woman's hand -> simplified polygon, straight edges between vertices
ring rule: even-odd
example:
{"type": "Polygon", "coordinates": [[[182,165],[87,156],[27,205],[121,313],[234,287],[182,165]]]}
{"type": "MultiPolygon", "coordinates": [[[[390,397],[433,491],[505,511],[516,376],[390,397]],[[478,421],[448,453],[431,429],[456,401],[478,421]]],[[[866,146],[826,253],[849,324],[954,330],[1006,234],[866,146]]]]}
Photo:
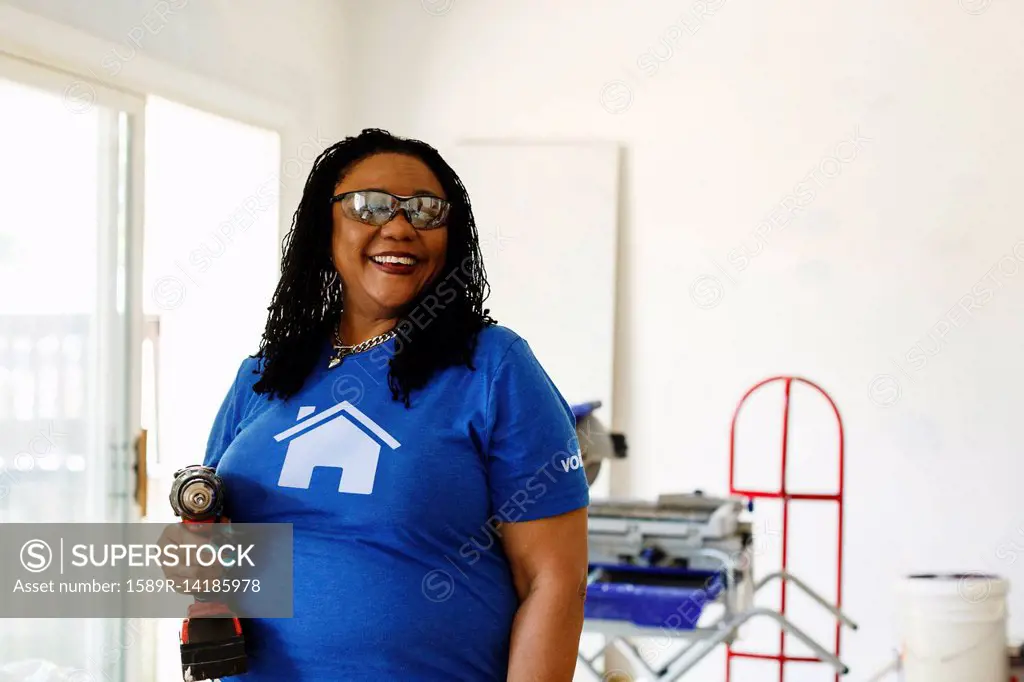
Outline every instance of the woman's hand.
{"type": "MultiPolygon", "coordinates": [[[[196,547],[211,544],[209,535],[201,532],[193,532],[190,528],[202,525],[181,522],[166,525],[157,542],[162,549],[164,557],[177,556],[177,565],[169,566],[170,561],[166,558],[162,564],[162,568],[165,578],[174,580],[176,586],[183,585],[184,581],[210,580],[222,577],[224,573],[224,567],[215,562],[209,566],[201,566],[195,559],[196,547]],[[181,546],[194,546],[188,551],[181,546]],[[186,561],[190,556],[191,560],[187,566],[186,561]]],[[[229,519],[223,518],[220,523],[228,523],[229,519]]]]}

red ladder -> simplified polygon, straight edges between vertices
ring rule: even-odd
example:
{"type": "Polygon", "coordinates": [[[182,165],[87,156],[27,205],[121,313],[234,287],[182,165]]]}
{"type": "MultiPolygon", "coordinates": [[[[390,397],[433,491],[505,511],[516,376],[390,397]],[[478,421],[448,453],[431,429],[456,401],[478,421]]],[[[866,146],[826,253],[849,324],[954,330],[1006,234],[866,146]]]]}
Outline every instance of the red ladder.
{"type": "MultiPolygon", "coordinates": [[[[782,570],[787,571],[789,544],[789,506],[791,501],[817,501],[837,504],[838,528],[836,586],[836,609],[841,608],[842,595],[843,542],[844,437],[842,420],[835,403],[826,391],[813,382],[799,377],[778,376],[763,380],[748,390],[739,402],[734,413],[730,429],[729,482],[730,494],[755,499],[773,499],[782,501],[782,570]],[[787,484],[787,465],[791,386],[794,382],[805,384],[820,393],[828,402],[835,416],[838,428],[838,485],[835,493],[790,493],[787,484]],[[780,488],[776,491],[738,489],[735,484],[736,424],[743,405],[751,395],[766,385],[779,381],[784,382],[783,426],[782,431],[780,488]]],[[[758,653],[734,650],[731,644],[726,647],[726,682],[730,682],[733,658],[769,660],[778,662],[779,682],[785,682],[786,663],[822,662],[819,658],[786,655],[786,633],[780,630],[778,654],[758,653]]],[[[783,579],[780,583],[780,613],[785,617],[787,604],[787,581],[783,579]]],[[[835,635],[834,654],[838,657],[840,653],[840,640],[841,624],[837,619],[835,635]]],[[[840,679],[836,673],[835,682],[840,679]]]]}

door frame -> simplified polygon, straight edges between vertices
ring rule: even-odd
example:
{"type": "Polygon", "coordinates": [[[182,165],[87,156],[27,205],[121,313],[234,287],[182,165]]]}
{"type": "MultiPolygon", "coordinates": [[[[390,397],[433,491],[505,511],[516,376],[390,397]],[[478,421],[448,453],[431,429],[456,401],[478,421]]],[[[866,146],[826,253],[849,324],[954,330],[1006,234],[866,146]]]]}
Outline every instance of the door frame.
{"type": "MultiPolygon", "coordinates": [[[[128,446],[141,427],[141,405],[142,273],[144,197],[144,147],[145,99],[90,81],[77,78],[69,84],[68,73],[14,57],[4,52],[0,43],[0,77],[42,91],[60,96],[72,113],[82,112],[94,106],[100,107],[99,158],[100,195],[97,202],[101,226],[116,224],[115,233],[101,228],[98,237],[98,282],[107,287],[100,292],[97,316],[99,329],[98,347],[115,347],[117,354],[128,362],[115,363],[101,353],[98,375],[107,379],[107,390],[120,390],[126,399],[124,413],[103,415],[103,428],[116,430],[107,437],[116,445],[110,460],[111,467],[130,466],[128,446]],[[122,170],[125,184],[125,210],[120,211],[122,170]],[[127,318],[124,326],[119,323],[119,317],[127,318]],[[123,326],[125,334],[117,332],[123,326]]],[[[105,517],[122,521],[138,520],[138,515],[130,504],[121,505],[121,499],[131,486],[124,478],[112,478],[111,484],[97,487],[116,499],[108,502],[105,517]]]]}
{"type": "MultiPolygon", "coordinates": [[[[139,517],[127,494],[131,485],[129,471],[131,435],[140,430],[140,422],[142,303],[140,295],[142,271],[143,164],[145,99],[77,77],[70,81],[68,73],[10,55],[0,48],[0,78],[59,97],[73,115],[97,108],[98,174],[97,291],[95,346],[88,361],[95,370],[97,395],[109,399],[97,400],[99,408],[91,439],[95,452],[103,454],[101,465],[89,468],[87,507],[89,518],[115,522],[138,521],[139,517]]],[[[124,656],[111,657],[110,652],[119,651],[123,619],[105,619],[100,627],[87,626],[82,633],[88,649],[101,652],[80,664],[108,667],[118,679],[135,679],[133,664],[124,656]]]]}

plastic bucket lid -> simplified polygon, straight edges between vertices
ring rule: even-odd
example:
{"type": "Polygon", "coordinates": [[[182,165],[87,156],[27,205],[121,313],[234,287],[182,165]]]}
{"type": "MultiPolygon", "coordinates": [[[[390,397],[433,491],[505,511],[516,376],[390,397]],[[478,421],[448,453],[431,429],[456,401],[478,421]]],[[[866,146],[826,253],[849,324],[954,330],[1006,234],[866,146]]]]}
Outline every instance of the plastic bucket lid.
{"type": "Polygon", "coordinates": [[[968,573],[942,573],[909,575],[902,581],[901,592],[908,596],[933,597],[952,596],[971,603],[975,603],[995,598],[1003,598],[1009,591],[1009,582],[1001,576],[976,572],[968,573]]]}

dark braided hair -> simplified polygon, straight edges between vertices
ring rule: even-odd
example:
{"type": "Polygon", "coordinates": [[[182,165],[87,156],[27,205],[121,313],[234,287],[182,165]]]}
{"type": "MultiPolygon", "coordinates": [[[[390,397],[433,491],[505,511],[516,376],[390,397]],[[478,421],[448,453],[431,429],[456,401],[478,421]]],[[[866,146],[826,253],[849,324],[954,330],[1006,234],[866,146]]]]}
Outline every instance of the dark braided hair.
{"type": "Polygon", "coordinates": [[[319,359],[326,339],[332,337],[342,309],[342,285],[332,261],[333,220],[330,199],[339,180],[356,162],[378,153],[397,153],[416,157],[429,167],[442,185],[450,206],[445,267],[408,306],[397,326],[396,353],[390,358],[388,381],[393,398],[409,406],[411,392],[424,386],[435,372],[449,366],[464,365],[471,368],[479,330],[495,322],[483,306],[489,290],[468,194],[458,176],[434,148],[418,140],[397,137],[381,129],[365,129],[357,136],[350,136],[324,150],[314,163],[282,249],[282,275],[270,305],[268,319],[256,358],[262,358],[262,376],[253,388],[258,393],[287,398],[299,391],[319,359]],[[428,322],[423,314],[415,325],[408,315],[427,300],[428,322]]]}

